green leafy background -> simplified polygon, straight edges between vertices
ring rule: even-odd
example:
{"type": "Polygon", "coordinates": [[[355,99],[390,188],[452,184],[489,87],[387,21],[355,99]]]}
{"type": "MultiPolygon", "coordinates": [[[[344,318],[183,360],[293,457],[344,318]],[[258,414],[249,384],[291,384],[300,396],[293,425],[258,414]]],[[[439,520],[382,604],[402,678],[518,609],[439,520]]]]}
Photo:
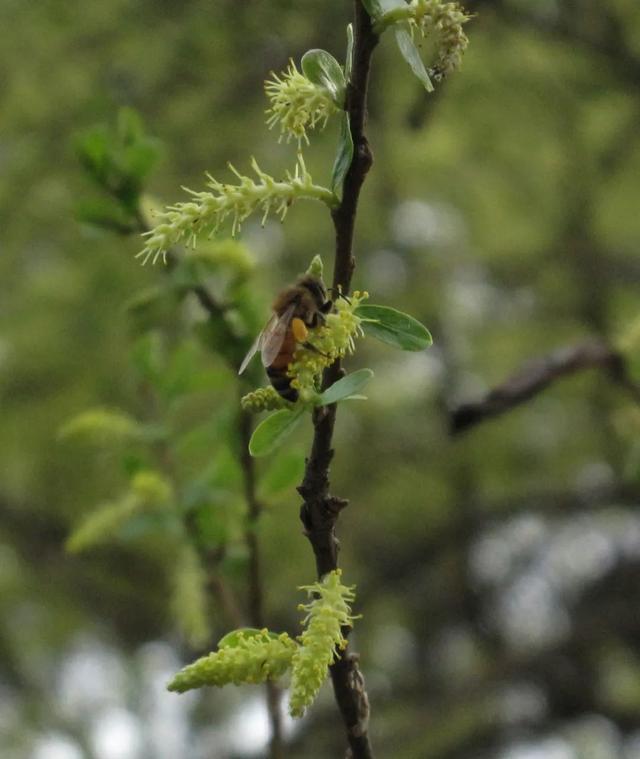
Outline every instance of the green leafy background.
{"type": "MultiPolygon", "coordinates": [[[[634,0],[547,0],[537,3],[477,0],[463,69],[430,96],[411,74],[390,33],[375,53],[368,129],[376,161],[365,185],[357,227],[355,287],[371,292],[371,302],[405,310],[430,328],[435,345],[423,352],[401,352],[370,338],[363,341],[348,368],[373,367],[367,402],[340,405],[332,470],[333,491],[352,501],[339,520],[344,581],[358,585],[356,641],[372,704],[372,737],[380,755],[402,759],[542,756],[636,758],[640,704],[638,418],[625,392],[596,371],[566,379],[524,406],[455,440],[448,435],[448,409],[478,397],[528,359],[594,335],[622,341],[638,320],[640,8],[634,0]]],[[[163,692],[172,674],[236,625],[229,608],[209,601],[203,621],[202,578],[185,529],[214,557],[216,571],[244,607],[246,594],[245,506],[235,425],[239,389],[232,369],[269,313],[271,298],[320,252],[329,268],[334,238],[330,218],[321,206],[298,204],[282,225],[246,222],[239,244],[216,243],[171,275],[136,263],[136,198],[142,189],[156,208],[181,197],[180,185],[201,188],[205,169],[222,178],[228,159],[246,173],[251,154],[274,176],[293,164],[293,150],[264,128],[263,80],[311,48],[322,47],[343,61],[348,3],[126,2],[6,2],[0,5],[1,110],[0,157],[0,710],[3,757],[67,758],[245,756],[263,750],[258,689],[248,688],[185,698],[163,692]],[[70,533],[99,508],[122,507],[136,473],[150,469],[173,483],[169,501],[148,499],[93,549],[71,555],[64,548],[70,533]],[[196,280],[238,305],[232,331],[205,316],[186,288],[196,280]],[[88,408],[114,414],[109,425],[60,436],[57,432],[88,408]],[[84,143],[95,176],[113,189],[107,198],[77,158],[84,143]]],[[[307,422],[273,455],[258,462],[258,491],[267,506],[256,530],[262,547],[266,614],[270,629],[298,632],[297,586],[314,580],[314,560],[299,523],[297,485],[311,437],[307,422]]],[[[327,685],[308,719],[290,734],[289,757],[334,757],[343,752],[343,735],[327,685]]],[[[304,154],[314,180],[329,185],[341,125],[335,119],[304,154]]],[[[638,371],[637,351],[628,339],[630,367],[638,371]]]]}

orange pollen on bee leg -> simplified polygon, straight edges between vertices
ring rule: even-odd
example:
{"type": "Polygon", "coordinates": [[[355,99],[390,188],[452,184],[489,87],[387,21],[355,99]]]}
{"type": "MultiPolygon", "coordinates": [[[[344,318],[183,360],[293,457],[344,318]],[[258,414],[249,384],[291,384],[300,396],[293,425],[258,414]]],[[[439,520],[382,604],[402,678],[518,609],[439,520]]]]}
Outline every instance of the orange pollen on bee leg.
{"type": "Polygon", "coordinates": [[[306,326],[302,319],[295,317],[292,320],[291,325],[292,331],[296,341],[301,343],[305,342],[308,336],[308,331],[306,326]]]}

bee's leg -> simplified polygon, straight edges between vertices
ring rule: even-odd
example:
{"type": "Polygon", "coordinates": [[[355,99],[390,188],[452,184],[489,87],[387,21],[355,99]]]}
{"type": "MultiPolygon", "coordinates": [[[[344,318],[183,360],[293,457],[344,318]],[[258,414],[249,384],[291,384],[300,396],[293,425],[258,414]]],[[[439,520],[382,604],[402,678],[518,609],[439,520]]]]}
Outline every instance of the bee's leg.
{"type": "Polygon", "coordinates": [[[327,354],[324,353],[317,348],[315,346],[308,342],[303,342],[302,345],[304,348],[320,355],[326,358],[328,358],[327,354]]]}
{"type": "Polygon", "coordinates": [[[326,324],[326,314],[329,310],[325,310],[325,306],[323,305],[322,309],[314,313],[307,325],[310,329],[314,329],[321,325],[326,324]]]}
{"type": "MultiPolygon", "coordinates": [[[[337,288],[331,287],[327,290],[333,293],[337,293],[337,297],[341,298],[345,300],[350,304],[351,302],[350,298],[342,293],[342,288],[340,287],[337,288]]],[[[333,301],[329,301],[332,305],[333,305],[333,301]]]]}

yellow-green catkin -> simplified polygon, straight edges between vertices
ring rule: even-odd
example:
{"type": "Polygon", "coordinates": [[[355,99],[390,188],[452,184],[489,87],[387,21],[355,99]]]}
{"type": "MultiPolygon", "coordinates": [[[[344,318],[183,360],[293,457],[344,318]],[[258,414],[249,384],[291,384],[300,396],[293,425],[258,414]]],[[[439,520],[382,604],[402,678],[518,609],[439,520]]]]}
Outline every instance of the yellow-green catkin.
{"type": "Polygon", "coordinates": [[[130,493],[120,500],[112,503],[108,503],[96,509],[86,517],[79,527],[72,532],[66,543],[66,549],[72,553],[78,553],[108,540],[114,536],[118,529],[136,514],[139,508],[139,503],[130,493]]]}
{"type": "Polygon", "coordinates": [[[290,702],[290,712],[292,716],[299,717],[303,715],[307,707],[312,703],[327,675],[329,666],[336,660],[337,652],[346,647],[347,642],[341,630],[344,626],[352,627],[354,618],[351,612],[351,604],[355,598],[354,589],[341,584],[341,570],[335,570],[326,575],[322,581],[302,588],[310,595],[316,596],[307,604],[299,607],[308,613],[304,621],[306,627],[300,638],[300,645],[293,657],[291,664],[292,668],[290,702]]]}
{"type": "Polygon", "coordinates": [[[303,402],[312,402],[317,395],[323,370],[348,353],[352,353],[355,347],[354,342],[355,338],[363,335],[360,317],[355,313],[359,305],[368,298],[368,293],[356,291],[349,299],[338,297],[334,305],[334,311],[326,316],[325,324],[310,331],[307,341],[315,350],[302,346],[297,349],[288,370],[288,375],[291,379],[291,386],[298,390],[300,398],[303,402]]]}
{"type": "Polygon", "coordinates": [[[285,633],[275,636],[271,634],[266,629],[256,633],[244,634],[240,631],[233,645],[224,646],[181,670],[168,685],[168,690],[182,693],[189,690],[205,686],[223,686],[227,684],[260,683],[283,676],[290,667],[292,658],[297,648],[297,643],[285,633]]]}
{"type": "Polygon", "coordinates": [[[250,162],[257,179],[242,175],[229,163],[229,167],[238,179],[237,184],[225,184],[208,175],[208,190],[196,192],[183,188],[193,196],[191,201],[178,203],[168,207],[160,214],[155,227],[145,234],[145,247],[136,256],[144,264],[150,261],[154,264],[161,257],[166,264],[166,254],[171,246],[183,242],[194,247],[200,234],[213,235],[226,219],[231,219],[231,231],[232,237],[238,232],[243,221],[254,212],[261,212],[263,224],[271,212],[275,213],[282,221],[294,201],[304,198],[321,201],[332,207],[336,204],[336,196],[328,189],[314,184],[301,156],[299,155],[294,172],[286,172],[284,180],[278,181],[263,171],[254,159],[250,162]]]}
{"type": "Polygon", "coordinates": [[[172,587],[173,595],[171,605],[174,616],[188,643],[195,648],[199,648],[205,645],[210,636],[210,629],[207,610],[207,595],[206,590],[207,578],[197,553],[191,545],[184,545],[180,551],[174,568],[172,587]]]}
{"type": "Polygon", "coordinates": [[[243,410],[255,413],[262,411],[266,411],[292,407],[292,404],[283,399],[272,386],[269,386],[257,389],[243,396],[241,400],[241,406],[243,410]]]}
{"type": "Polygon", "coordinates": [[[160,473],[150,470],[144,470],[137,473],[132,479],[129,491],[117,501],[103,505],[88,515],[77,529],[73,531],[66,543],[66,549],[74,554],[111,539],[124,524],[137,514],[151,508],[165,507],[170,501],[172,496],[172,487],[160,473]]]}
{"type": "Polygon", "coordinates": [[[279,76],[274,73],[272,79],[265,81],[265,91],[271,104],[267,112],[267,124],[271,129],[279,123],[281,134],[280,139],[286,137],[287,142],[292,138],[297,139],[299,146],[303,140],[309,145],[307,129],[326,126],[330,116],[338,110],[328,89],[312,82],[298,70],[294,62],[290,60],[287,70],[279,76]]]}
{"type": "Polygon", "coordinates": [[[640,316],[633,319],[627,327],[616,341],[616,345],[620,351],[627,355],[628,358],[633,358],[634,354],[640,353],[640,316]]]}
{"type": "Polygon", "coordinates": [[[135,474],[131,482],[131,492],[139,503],[144,506],[164,506],[168,504],[172,498],[173,492],[172,486],[162,474],[153,470],[141,470],[135,474]]]}
{"type": "Polygon", "coordinates": [[[87,440],[100,445],[116,444],[138,439],[141,435],[140,425],[130,416],[122,411],[102,408],[93,408],[85,411],[68,421],[59,431],[59,439],[76,438],[87,440]]]}

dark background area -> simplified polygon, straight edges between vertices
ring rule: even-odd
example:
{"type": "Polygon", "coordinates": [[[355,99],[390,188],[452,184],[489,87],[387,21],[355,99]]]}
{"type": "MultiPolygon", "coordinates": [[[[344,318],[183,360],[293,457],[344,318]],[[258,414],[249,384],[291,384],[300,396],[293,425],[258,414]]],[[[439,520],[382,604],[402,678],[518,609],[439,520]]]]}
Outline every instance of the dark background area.
{"type": "MultiPolygon", "coordinates": [[[[470,44],[461,71],[427,96],[386,37],[375,54],[368,130],[376,161],[363,191],[357,227],[355,287],[416,316],[432,330],[435,345],[423,354],[400,353],[366,341],[348,366],[374,368],[368,403],[340,406],[332,480],[335,492],[351,500],[339,526],[345,581],[358,586],[355,640],[372,703],[371,735],[379,756],[405,759],[636,759],[640,756],[640,413],[638,409],[640,241],[640,7],[636,0],[480,0],[468,3],[470,44]],[[455,408],[476,402],[519,370],[549,386],[515,408],[509,406],[520,385],[507,385],[506,413],[452,436],[455,408]]],[[[137,522],[103,545],[76,556],[64,551],[65,538],[87,513],[126,487],[130,458],[57,435],[70,418],[91,407],[119,408],[138,418],[163,422],[164,408],[150,398],[141,377],[158,333],[170,346],[159,373],[181,386],[179,411],[183,477],[209,459],[222,472],[212,504],[233,513],[243,507],[237,472],[217,443],[237,402],[235,379],[221,356],[198,343],[188,330],[200,307],[190,297],[151,324],[135,322],[127,303],[165,278],[162,268],[137,265],[138,236],[115,234],[78,221],[78,202],[100,195],[76,159],[75,139],[97,123],[113,126],[122,105],[136,110],[164,153],[145,189],[157,207],[184,197],[180,185],[201,189],[205,170],[224,179],[227,160],[248,173],[250,155],[275,176],[294,164],[295,150],[264,127],[263,79],[312,47],[324,47],[342,61],[350,3],[238,2],[2,2],[0,6],[0,242],[0,732],[6,759],[108,759],[244,757],[263,753],[267,730],[257,687],[179,696],[163,692],[170,675],[204,649],[189,647],[166,600],[175,581],[176,536],[159,525],[137,522]]],[[[249,283],[260,323],[275,292],[306,268],[313,254],[332,262],[333,227],[323,207],[301,203],[292,208],[284,225],[248,220],[239,239],[255,262],[249,283]]],[[[268,627],[297,632],[297,586],[314,581],[313,558],[298,521],[299,498],[293,484],[270,498],[259,528],[268,627]]],[[[344,749],[343,732],[328,684],[306,719],[288,728],[290,757],[334,757],[344,749]]],[[[338,128],[332,122],[304,153],[315,181],[328,184],[338,128]]],[[[241,549],[229,551],[223,574],[241,595],[246,565],[241,549]]],[[[221,606],[212,605],[212,642],[233,626],[221,606]]],[[[286,448],[298,464],[310,444],[310,424],[286,448]]]]}

